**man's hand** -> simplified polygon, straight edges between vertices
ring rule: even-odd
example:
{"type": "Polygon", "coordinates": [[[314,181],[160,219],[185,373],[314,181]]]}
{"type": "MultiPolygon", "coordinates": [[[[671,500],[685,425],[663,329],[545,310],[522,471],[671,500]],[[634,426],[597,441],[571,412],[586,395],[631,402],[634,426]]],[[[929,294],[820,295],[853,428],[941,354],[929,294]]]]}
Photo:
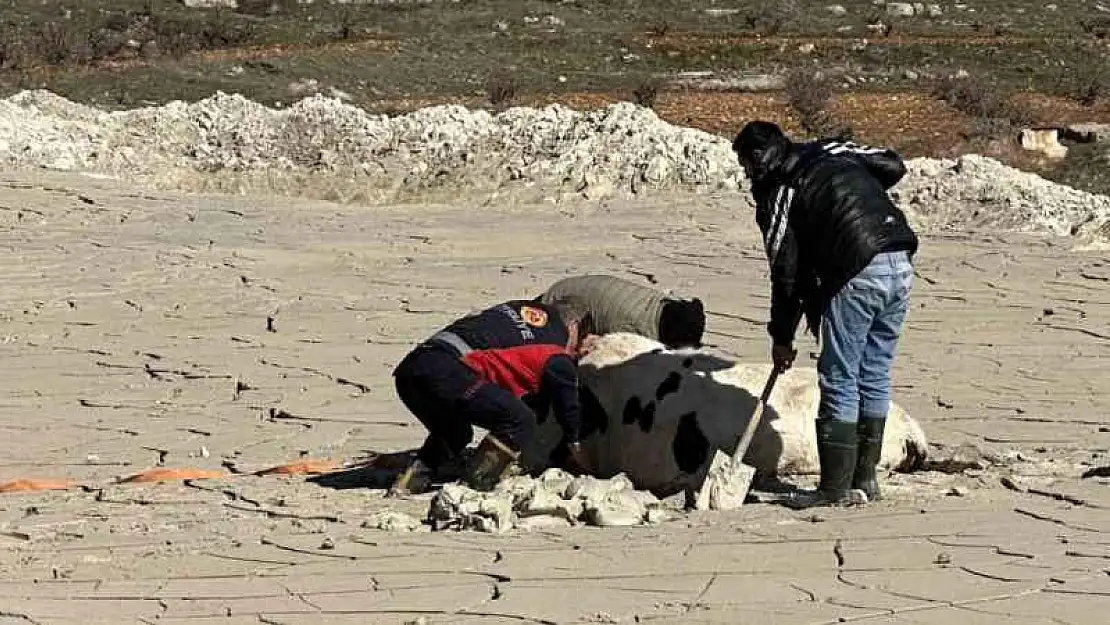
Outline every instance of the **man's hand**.
{"type": "Polygon", "coordinates": [[[583,474],[587,472],[586,459],[580,442],[567,443],[568,453],[567,461],[574,474],[583,474]]]}
{"type": "Polygon", "coordinates": [[[797,355],[797,353],[792,344],[780,345],[775,344],[772,349],[772,361],[774,366],[780,371],[785,371],[790,369],[797,355]]]}

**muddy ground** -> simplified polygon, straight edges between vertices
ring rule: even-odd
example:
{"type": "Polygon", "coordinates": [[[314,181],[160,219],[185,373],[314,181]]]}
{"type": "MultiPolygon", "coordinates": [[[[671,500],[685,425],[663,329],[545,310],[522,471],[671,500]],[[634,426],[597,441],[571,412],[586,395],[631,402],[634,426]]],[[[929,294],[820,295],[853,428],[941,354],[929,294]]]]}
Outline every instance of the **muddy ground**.
{"type": "Polygon", "coordinates": [[[459,314],[508,297],[531,296],[566,272],[609,271],[700,295],[710,309],[709,350],[735,358],[766,359],[766,267],[754,224],[725,198],[664,196],[641,201],[523,205],[477,197],[451,204],[368,208],[279,198],[194,196],[129,189],[102,178],[5,174],[0,182],[2,302],[0,484],[22,479],[52,480],[69,490],[0,494],[0,623],[676,623],[1101,624],[1110,605],[1110,495],[1105,478],[1080,476],[1109,462],[1110,259],[1105,251],[1073,250],[1067,240],[989,233],[923,235],[914,304],[896,368],[897,398],[923,424],[933,445],[931,471],[889,478],[886,500],[865,509],[798,512],[758,503],[730,513],[701,512],[651,527],[540,531],[497,536],[475,533],[391,533],[365,525],[386,507],[421,515],[427,501],[387,502],[378,491],[324,476],[253,474],[294,461],[377,461],[418,445],[423,432],[395,398],[388,373],[408,347],[459,314]],[[193,470],[165,483],[119,483],[120,478],[156,469],[193,470]]]}

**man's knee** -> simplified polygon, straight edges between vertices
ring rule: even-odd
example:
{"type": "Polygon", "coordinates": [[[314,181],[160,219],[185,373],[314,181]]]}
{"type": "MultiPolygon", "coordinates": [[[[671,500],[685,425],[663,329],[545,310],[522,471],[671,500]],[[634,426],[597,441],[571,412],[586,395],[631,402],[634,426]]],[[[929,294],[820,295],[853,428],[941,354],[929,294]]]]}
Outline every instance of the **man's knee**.
{"type": "Polygon", "coordinates": [[[860,399],[857,392],[848,389],[838,388],[821,389],[818,411],[818,418],[830,418],[846,422],[857,422],[860,410],[860,399]]]}
{"type": "Polygon", "coordinates": [[[860,377],[859,385],[860,407],[859,411],[864,418],[876,419],[885,418],[888,411],[891,397],[891,380],[888,369],[879,371],[870,371],[860,377]]]}
{"type": "Polygon", "coordinates": [[[855,422],[858,416],[860,396],[860,389],[857,378],[841,367],[835,367],[830,369],[818,366],[818,385],[820,393],[820,397],[818,413],[820,418],[830,418],[847,422],[855,422]]]}

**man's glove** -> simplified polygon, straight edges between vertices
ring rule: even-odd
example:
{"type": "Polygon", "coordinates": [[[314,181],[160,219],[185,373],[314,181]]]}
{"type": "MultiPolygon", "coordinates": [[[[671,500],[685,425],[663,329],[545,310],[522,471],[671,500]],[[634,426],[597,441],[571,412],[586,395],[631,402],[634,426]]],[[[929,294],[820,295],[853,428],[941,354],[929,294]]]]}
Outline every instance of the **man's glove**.
{"type": "Polygon", "coordinates": [[[792,344],[781,345],[775,344],[772,349],[772,361],[774,366],[780,371],[785,371],[791,368],[793,362],[797,355],[797,353],[792,344]]]}

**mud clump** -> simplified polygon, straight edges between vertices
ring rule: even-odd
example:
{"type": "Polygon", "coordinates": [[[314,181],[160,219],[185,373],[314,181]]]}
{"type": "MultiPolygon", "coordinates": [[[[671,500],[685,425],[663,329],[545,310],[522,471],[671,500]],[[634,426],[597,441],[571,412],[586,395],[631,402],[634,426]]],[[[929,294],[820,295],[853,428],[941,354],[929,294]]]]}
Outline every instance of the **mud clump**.
{"type": "Polygon", "coordinates": [[[490,492],[479,492],[458,484],[446,484],[432,499],[427,517],[434,530],[474,530],[492,533],[501,533],[513,529],[528,530],[585,524],[600,527],[654,524],[670,519],[671,513],[649,492],[636,490],[627,476],[619,475],[606,479],[584,476],[574,477],[559,469],[551,468],[536,478],[517,476],[504,480],[490,492]]]}

